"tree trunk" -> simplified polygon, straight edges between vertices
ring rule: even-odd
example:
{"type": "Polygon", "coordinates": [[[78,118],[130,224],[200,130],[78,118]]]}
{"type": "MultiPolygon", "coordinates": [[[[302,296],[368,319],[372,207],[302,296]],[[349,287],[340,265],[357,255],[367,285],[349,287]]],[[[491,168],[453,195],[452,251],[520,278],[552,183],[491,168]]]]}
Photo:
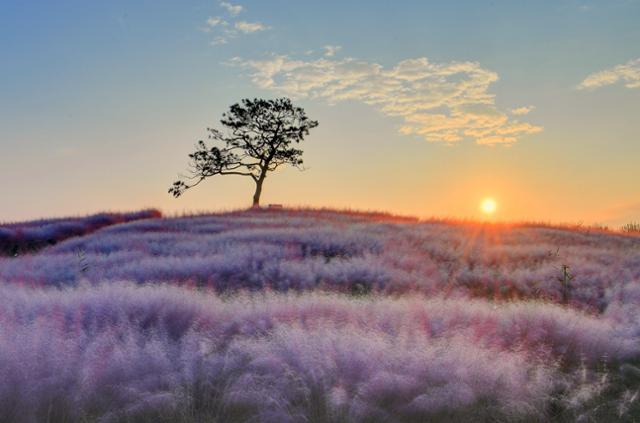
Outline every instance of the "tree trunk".
{"type": "Polygon", "coordinates": [[[253,203],[252,207],[255,208],[259,208],[260,206],[260,198],[262,189],[262,185],[266,175],[262,175],[256,182],[256,187],[255,192],[253,198],[253,203]]]}

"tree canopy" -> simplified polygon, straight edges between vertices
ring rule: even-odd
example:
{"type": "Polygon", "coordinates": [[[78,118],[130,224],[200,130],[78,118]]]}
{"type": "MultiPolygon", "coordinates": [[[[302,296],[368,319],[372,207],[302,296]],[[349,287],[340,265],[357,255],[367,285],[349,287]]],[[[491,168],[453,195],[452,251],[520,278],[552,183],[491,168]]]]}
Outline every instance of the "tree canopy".
{"type": "Polygon", "coordinates": [[[301,107],[294,106],[289,98],[276,99],[244,99],[239,103],[233,104],[220,120],[223,130],[208,128],[208,139],[217,144],[210,147],[202,140],[197,142],[196,151],[190,155],[189,174],[174,183],[168,192],[177,198],[187,190],[199,184],[207,178],[218,175],[233,175],[250,177],[256,184],[253,200],[253,206],[259,206],[263,183],[268,173],[283,165],[291,165],[300,169],[303,164],[303,151],[296,147],[308,135],[310,130],[318,126],[318,122],[309,119],[301,107]]]}

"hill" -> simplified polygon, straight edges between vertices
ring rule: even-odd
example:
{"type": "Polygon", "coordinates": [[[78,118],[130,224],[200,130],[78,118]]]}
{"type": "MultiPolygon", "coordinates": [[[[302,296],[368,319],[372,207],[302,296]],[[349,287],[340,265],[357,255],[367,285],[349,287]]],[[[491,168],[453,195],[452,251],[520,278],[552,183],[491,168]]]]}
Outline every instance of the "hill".
{"type": "Polygon", "coordinates": [[[0,259],[0,372],[8,382],[0,392],[0,421],[259,421],[263,422],[580,421],[628,420],[639,417],[640,350],[640,237],[583,229],[537,225],[420,220],[383,214],[314,210],[256,210],[207,215],[148,218],[109,225],[68,238],[35,252],[0,259]]]}

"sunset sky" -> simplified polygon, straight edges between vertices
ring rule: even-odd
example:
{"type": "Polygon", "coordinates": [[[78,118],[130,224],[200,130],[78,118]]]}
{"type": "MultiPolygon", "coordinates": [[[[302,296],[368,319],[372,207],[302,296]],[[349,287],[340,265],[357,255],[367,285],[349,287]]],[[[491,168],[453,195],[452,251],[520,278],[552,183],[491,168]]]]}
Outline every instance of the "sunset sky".
{"type": "Polygon", "coordinates": [[[262,203],[381,210],[424,217],[481,217],[480,202],[490,196],[498,204],[493,219],[619,224],[640,219],[640,0],[480,1],[184,1],[8,1],[0,4],[0,221],[155,207],[171,212],[231,209],[250,205],[253,188],[249,178],[216,177],[174,200],[166,191],[185,166],[196,141],[205,137],[207,126],[217,126],[222,113],[241,98],[289,96],[320,124],[304,142],[306,172],[288,168],[267,177],[262,203]]]}

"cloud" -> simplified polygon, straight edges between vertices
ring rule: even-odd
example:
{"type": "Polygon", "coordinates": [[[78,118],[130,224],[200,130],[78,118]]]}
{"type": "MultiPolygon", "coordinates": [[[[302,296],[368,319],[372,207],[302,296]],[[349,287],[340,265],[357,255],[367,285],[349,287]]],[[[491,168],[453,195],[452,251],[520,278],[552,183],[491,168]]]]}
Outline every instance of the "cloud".
{"type": "Polygon", "coordinates": [[[633,89],[634,88],[640,88],[640,58],[632,60],[624,64],[618,65],[608,69],[590,74],[578,85],[577,89],[593,89],[614,84],[620,82],[624,82],[625,87],[633,89]]]}
{"type": "Polygon", "coordinates": [[[207,26],[211,28],[215,27],[219,25],[225,25],[228,23],[219,17],[209,17],[206,22],[207,26]]]}
{"type": "Polygon", "coordinates": [[[582,4],[578,6],[578,7],[581,12],[589,12],[593,10],[594,8],[594,6],[590,4],[582,4]]]}
{"type": "Polygon", "coordinates": [[[228,64],[247,70],[254,84],[260,88],[275,91],[296,98],[311,98],[323,100],[330,104],[346,101],[358,101],[372,106],[387,116],[400,118],[403,123],[399,129],[402,134],[419,136],[430,142],[453,143],[468,139],[482,145],[513,144],[525,135],[541,132],[542,127],[515,120],[496,108],[494,95],[488,92],[489,86],[499,79],[496,73],[485,69],[475,62],[432,63],[427,58],[405,59],[389,69],[375,63],[352,58],[338,59],[323,58],[312,60],[296,60],[284,55],[275,55],[263,60],[247,60],[235,57],[228,64]]]}
{"type": "Polygon", "coordinates": [[[259,22],[250,22],[243,20],[235,20],[235,16],[244,11],[244,7],[240,5],[235,5],[228,2],[221,2],[218,4],[232,16],[228,21],[218,16],[210,17],[206,20],[206,25],[199,29],[203,32],[212,34],[213,38],[208,44],[215,46],[226,44],[231,40],[237,38],[241,35],[246,34],[250,34],[270,29],[271,28],[259,22]]]}
{"type": "Polygon", "coordinates": [[[512,109],[511,110],[511,114],[514,115],[525,115],[531,112],[535,107],[536,106],[524,106],[512,109]]]}
{"type": "Polygon", "coordinates": [[[327,45],[322,48],[325,50],[324,56],[327,57],[331,57],[335,56],[336,53],[342,49],[342,47],[337,45],[335,46],[331,45],[327,45]]]}
{"type": "Polygon", "coordinates": [[[244,10],[243,6],[239,5],[234,5],[228,2],[220,2],[220,6],[224,8],[229,14],[233,16],[237,16],[239,14],[244,10]]]}
{"type": "Polygon", "coordinates": [[[262,31],[269,29],[268,27],[263,24],[259,22],[255,22],[237,21],[234,26],[237,30],[243,33],[247,34],[262,31]]]}
{"type": "Polygon", "coordinates": [[[226,37],[222,36],[216,36],[210,43],[210,45],[214,46],[226,44],[228,43],[228,39],[226,37]]]}

